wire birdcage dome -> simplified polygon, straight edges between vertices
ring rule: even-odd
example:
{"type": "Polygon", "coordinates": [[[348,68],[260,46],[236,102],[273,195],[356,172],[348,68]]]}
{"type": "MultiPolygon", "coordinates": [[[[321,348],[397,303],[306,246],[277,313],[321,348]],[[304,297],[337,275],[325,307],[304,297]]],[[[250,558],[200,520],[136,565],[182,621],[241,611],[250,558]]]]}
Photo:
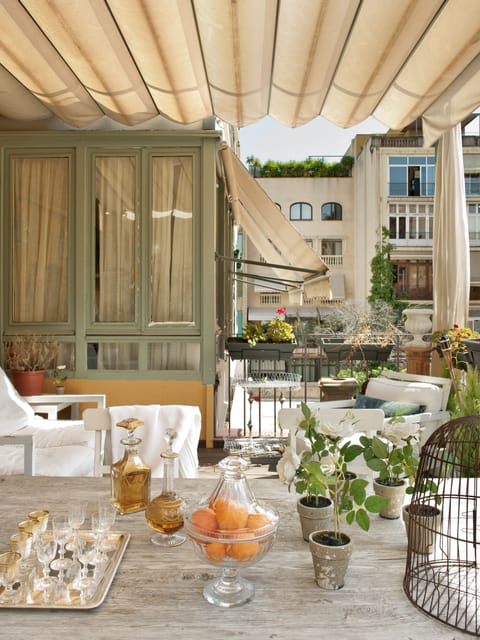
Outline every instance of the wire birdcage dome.
{"type": "Polygon", "coordinates": [[[407,560],[403,586],[407,596],[413,603],[427,614],[457,629],[475,635],[480,635],[480,615],[477,608],[480,603],[480,523],[478,519],[480,515],[480,415],[473,415],[455,419],[438,428],[423,445],[411,501],[407,508],[406,522],[408,541],[407,560]]]}

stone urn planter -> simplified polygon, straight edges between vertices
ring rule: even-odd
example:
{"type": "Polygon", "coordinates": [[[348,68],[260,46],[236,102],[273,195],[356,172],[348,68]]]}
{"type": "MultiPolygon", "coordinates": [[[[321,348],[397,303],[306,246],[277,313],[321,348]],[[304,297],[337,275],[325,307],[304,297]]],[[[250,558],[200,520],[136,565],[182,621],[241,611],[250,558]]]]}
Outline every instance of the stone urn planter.
{"type": "Polygon", "coordinates": [[[334,532],[329,530],[321,530],[312,532],[309,537],[309,545],[312,557],[316,584],[322,589],[331,590],[336,590],[344,587],[344,581],[352,551],[351,537],[343,533],[339,534],[341,543],[335,537],[334,532]]]}
{"type": "Polygon", "coordinates": [[[394,484],[389,481],[386,481],[375,478],[373,484],[374,494],[385,497],[388,501],[388,503],[384,510],[381,511],[379,515],[384,518],[389,519],[397,519],[400,517],[407,487],[407,483],[403,480],[394,484]]]}
{"type": "Polygon", "coordinates": [[[329,498],[321,496],[302,496],[297,501],[297,511],[299,515],[303,538],[305,541],[309,541],[309,537],[312,532],[325,529],[329,529],[333,524],[333,507],[332,502],[329,498]]]}
{"type": "Polygon", "coordinates": [[[435,545],[436,536],[441,526],[442,520],[442,513],[440,509],[433,505],[423,504],[403,505],[402,512],[402,519],[405,525],[409,546],[414,553],[427,554],[432,553],[435,545]]]}
{"type": "Polygon", "coordinates": [[[403,311],[403,315],[406,317],[405,324],[405,330],[413,336],[411,340],[405,343],[405,346],[412,347],[422,347],[426,348],[430,346],[430,343],[423,340],[423,336],[430,334],[432,329],[432,322],[431,317],[433,313],[432,309],[422,308],[408,308],[403,311]]]}

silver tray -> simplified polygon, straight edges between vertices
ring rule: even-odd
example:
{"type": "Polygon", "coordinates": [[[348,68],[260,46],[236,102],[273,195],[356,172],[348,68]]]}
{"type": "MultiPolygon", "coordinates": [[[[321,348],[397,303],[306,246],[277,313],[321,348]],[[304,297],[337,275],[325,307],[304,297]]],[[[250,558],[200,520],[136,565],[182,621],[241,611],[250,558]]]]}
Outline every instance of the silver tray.
{"type": "Polygon", "coordinates": [[[108,562],[103,574],[96,586],[95,590],[88,600],[81,601],[80,592],[72,588],[69,589],[70,603],[64,600],[43,602],[43,595],[41,591],[34,591],[31,593],[33,602],[28,602],[20,597],[11,602],[0,602],[0,609],[57,609],[80,610],[89,610],[97,607],[102,604],[107,594],[130,539],[130,534],[122,531],[111,531],[105,540],[114,546],[114,550],[108,553],[108,562]]]}

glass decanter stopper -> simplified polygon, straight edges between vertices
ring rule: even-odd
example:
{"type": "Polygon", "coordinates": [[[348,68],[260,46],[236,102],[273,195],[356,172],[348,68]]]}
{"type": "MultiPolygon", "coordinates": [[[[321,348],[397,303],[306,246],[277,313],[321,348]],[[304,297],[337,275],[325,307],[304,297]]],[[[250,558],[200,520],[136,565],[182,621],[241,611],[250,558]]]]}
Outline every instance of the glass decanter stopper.
{"type": "Polygon", "coordinates": [[[138,445],[143,441],[134,435],[136,429],[145,423],[134,418],[130,418],[120,422],[115,426],[127,429],[127,438],[123,438],[121,442],[125,447],[123,458],[111,465],[112,496],[114,505],[120,514],[132,513],[146,509],[150,499],[151,469],[142,459],[138,451],[138,445]]]}
{"type": "Polygon", "coordinates": [[[167,450],[160,454],[164,462],[164,470],[162,491],[160,495],[151,500],[146,510],[146,517],[148,525],[157,532],[150,538],[153,543],[160,546],[177,546],[185,542],[186,537],[177,531],[183,527],[184,519],[185,503],[178,495],[175,488],[175,461],[178,456],[172,449],[172,445],[177,433],[172,429],[167,429],[165,435],[167,443],[167,450]]]}

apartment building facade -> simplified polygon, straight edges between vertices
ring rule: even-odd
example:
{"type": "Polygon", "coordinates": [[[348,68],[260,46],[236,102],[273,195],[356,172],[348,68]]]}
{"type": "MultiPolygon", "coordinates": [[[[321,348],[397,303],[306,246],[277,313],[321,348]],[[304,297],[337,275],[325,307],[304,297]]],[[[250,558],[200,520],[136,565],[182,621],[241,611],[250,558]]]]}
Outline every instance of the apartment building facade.
{"type": "MultiPolygon", "coordinates": [[[[301,307],[284,292],[273,292],[259,284],[248,288],[244,301],[245,312],[250,319],[271,317],[273,307],[280,305],[286,307],[289,314],[310,317],[328,310],[334,304],[346,302],[360,306],[365,305],[370,291],[371,270],[370,265],[383,226],[389,229],[397,292],[412,302],[431,304],[433,292],[432,252],[435,182],[435,149],[422,147],[423,137],[406,132],[401,134],[357,136],[347,153],[355,158],[352,177],[272,178],[258,178],[259,183],[279,208],[329,267],[332,281],[332,296],[330,300],[305,298],[301,307]]],[[[480,328],[480,137],[472,135],[463,135],[463,144],[466,202],[469,226],[471,279],[469,321],[476,328],[480,328]]],[[[245,239],[244,253],[259,257],[252,243],[245,239]]]]}

